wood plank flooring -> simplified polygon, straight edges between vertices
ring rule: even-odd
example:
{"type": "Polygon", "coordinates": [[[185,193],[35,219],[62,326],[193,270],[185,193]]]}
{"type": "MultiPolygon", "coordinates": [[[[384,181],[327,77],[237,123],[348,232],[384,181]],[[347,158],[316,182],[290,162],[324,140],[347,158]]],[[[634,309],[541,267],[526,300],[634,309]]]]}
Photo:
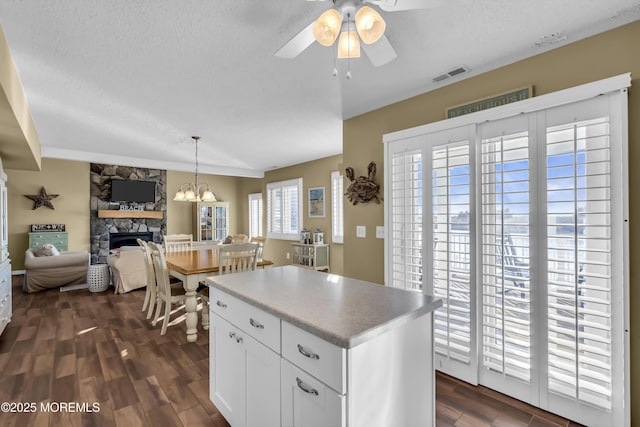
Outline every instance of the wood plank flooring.
{"type": "MultiPolygon", "coordinates": [[[[199,332],[197,343],[186,343],[183,311],[174,312],[175,325],[169,327],[166,336],[159,335],[160,325],[153,328],[140,311],[145,292],[140,290],[116,296],[111,292],[91,293],[86,290],[63,292],[52,290],[31,294],[21,293],[22,276],[13,276],[13,319],[0,338],[0,402],[10,402],[16,410],[19,404],[35,404],[35,411],[24,413],[0,412],[0,426],[207,426],[218,427],[229,426],[208,398],[209,372],[208,333],[199,332]],[[99,411],[89,412],[78,406],[63,412],[56,406],[64,402],[99,404],[99,411]],[[41,408],[48,402],[53,404],[48,411],[41,408]]],[[[521,426],[576,427],[576,424],[483,387],[475,387],[439,373],[437,379],[437,427],[521,426]]]]}

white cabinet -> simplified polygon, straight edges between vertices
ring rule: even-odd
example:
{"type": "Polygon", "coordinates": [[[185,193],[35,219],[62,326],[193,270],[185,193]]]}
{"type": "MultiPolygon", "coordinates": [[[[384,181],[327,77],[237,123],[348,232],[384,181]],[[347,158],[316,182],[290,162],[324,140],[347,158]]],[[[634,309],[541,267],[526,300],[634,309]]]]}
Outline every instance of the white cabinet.
{"type": "Polygon", "coordinates": [[[229,234],[229,202],[195,202],[193,209],[193,230],[194,240],[198,242],[217,240],[224,240],[229,234]]]}
{"type": "MultiPolygon", "coordinates": [[[[216,293],[211,288],[211,312],[213,321],[210,331],[210,398],[224,417],[233,427],[280,427],[280,355],[253,337],[262,337],[264,332],[266,341],[271,341],[274,333],[268,314],[261,311],[225,294],[216,293]],[[248,334],[248,328],[254,329],[248,334]],[[233,325],[228,320],[235,321],[233,325]],[[236,324],[243,324],[242,328],[236,324]]],[[[275,339],[279,350],[279,319],[275,339]]]]}
{"type": "Polygon", "coordinates": [[[292,264],[296,266],[314,270],[330,270],[329,261],[329,245],[325,244],[312,244],[292,243],[292,252],[293,250],[292,264]]]}
{"type": "Polygon", "coordinates": [[[8,259],[9,258],[8,247],[8,199],[6,183],[7,177],[3,169],[2,163],[0,158],[0,263],[8,259]]]}
{"type": "Polygon", "coordinates": [[[345,396],[339,394],[326,385],[284,359],[282,359],[281,372],[281,383],[282,393],[281,397],[282,407],[282,427],[311,427],[346,426],[346,413],[345,396]]]}
{"type": "MultiPolygon", "coordinates": [[[[232,426],[343,427],[435,426],[435,400],[432,333],[432,311],[409,317],[403,309],[377,318],[376,333],[371,334],[371,327],[360,325],[367,320],[399,305],[398,299],[406,300],[408,309],[424,297],[406,291],[387,289],[378,285],[342,278],[339,286],[324,274],[286,266],[272,269],[218,276],[207,278],[210,296],[209,303],[212,316],[210,363],[210,395],[213,403],[232,426]],[[344,332],[344,323],[354,322],[356,333],[344,332]],[[314,324],[302,323],[300,316],[314,324]],[[363,305],[362,299],[374,301],[363,305]],[[321,303],[322,312],[315,309],[321,303]]],[[[433,302],[433,310],[440,305],[433,302]]]]}

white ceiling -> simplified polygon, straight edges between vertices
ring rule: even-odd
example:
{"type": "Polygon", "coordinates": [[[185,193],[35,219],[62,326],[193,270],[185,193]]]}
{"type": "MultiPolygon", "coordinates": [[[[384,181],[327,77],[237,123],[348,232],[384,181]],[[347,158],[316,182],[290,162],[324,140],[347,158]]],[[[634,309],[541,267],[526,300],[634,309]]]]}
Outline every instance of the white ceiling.
{"type": "Polygon", "coordinates": [[[434,86],[432,78],[461,65],[471,67],[468,77],[639,19],[640,0],[442,0],[436,8],[398,12],[381,12],[387,23],[386,35],[399,57],[389,64],[374,69],[365,55],[350,62],[352,80],[345,79],[346,67],[340,60],[338,77],[330,75],[334,67],[333,49],[314,44],[293,60],[279,59],[272,54],[332,4],[301,0],[1,0],[0,19],[22,81],[42,147],[42,156],[187,171],[193,171],[195,154],[190,135],[200,135],[200,172],[260,177],[263,171],[342,153],[342,120],[442,86],[461,77],[434,86]]]}

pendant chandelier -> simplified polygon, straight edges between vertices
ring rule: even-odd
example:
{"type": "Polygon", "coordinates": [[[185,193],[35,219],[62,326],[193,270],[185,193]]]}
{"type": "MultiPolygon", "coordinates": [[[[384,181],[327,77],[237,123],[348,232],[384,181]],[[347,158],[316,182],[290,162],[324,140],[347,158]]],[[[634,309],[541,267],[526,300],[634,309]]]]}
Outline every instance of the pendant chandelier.
{"type": "Polygon", "coordinates": [[[198,142],[200,138],[199,136],[191,136],[195,144],[195,156],[196,160],[195,167],[195,182],[186,183],[181,185],[179,189],[175,194],[174,201],[183,201],[198,202],[202,201],[207,202],[213,202],[217,201],[215,195],[206,183],[199,184],[198,175],[198,142]],[[200,195],[201,188],[205,191],[200,195]]]}

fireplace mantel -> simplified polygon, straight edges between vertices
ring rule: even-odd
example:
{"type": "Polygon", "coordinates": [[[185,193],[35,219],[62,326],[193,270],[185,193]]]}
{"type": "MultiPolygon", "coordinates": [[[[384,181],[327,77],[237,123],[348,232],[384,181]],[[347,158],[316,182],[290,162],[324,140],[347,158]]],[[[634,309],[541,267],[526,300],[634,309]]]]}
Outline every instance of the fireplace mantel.
{"type": "Polygon", "coordinates": [[[98,218],[143,218],[162,219],[164,213],[161,211],[147,211],[125,210],[98,210],[98,218]]]}

